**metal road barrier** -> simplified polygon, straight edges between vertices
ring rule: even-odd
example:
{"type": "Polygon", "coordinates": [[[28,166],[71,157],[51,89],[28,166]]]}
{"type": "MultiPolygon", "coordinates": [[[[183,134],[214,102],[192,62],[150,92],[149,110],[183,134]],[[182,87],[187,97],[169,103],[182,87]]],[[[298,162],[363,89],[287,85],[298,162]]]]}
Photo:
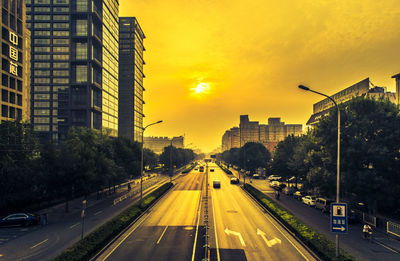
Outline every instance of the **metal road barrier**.
{"type": "Polygon", "coordinates": [[[398,237],[400,237],[400,224],[395,223],[390,221],[388,221],[387,224],[387,233],[394,235],[398,237]]]}
{"type": "Polygon", "coordinates": [[[363,213],[363,222],[373,226],[376,227],[376,217],[368,214],[367,213],[363,213]]]}

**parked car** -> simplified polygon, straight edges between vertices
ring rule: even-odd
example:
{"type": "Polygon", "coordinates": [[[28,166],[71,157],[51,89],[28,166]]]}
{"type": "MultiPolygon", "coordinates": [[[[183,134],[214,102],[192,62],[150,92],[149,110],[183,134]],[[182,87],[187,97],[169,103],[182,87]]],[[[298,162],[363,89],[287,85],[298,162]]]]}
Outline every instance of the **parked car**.
{"type": "Polygon", "coordinates": [[[252,178],[255,179],[259,179],[260,177],[260,175],[258,174],[253,174],[252,178]]]}
{"type": "Polygon", "coordinates": [[[230,182],[232,183],[230,184],[239,184],[239,179],[236,177],[232,177],[230,182]]]}
{"type": "Polygon", "coordinates": [[[278,187],[280,184],[280,182],[275,180],[271,181],[270,180],[269,186],[272,187],[278,187]]]}
{"type": "Polygon", "coordinates": [[[210,172],[214,172],[214,169],[212,168],[211,167],[210,172]]]}
{"type": "Polygon", "coordinates": [[[323,213],[330,213],[330,206],[332,202],[334,202],[335,201],[323,198],[316,198],[315,207],[316,209],[320,209],[323,213]]]}
{"type": "Polygon", "coordinates": [[[283,193],[287,195],[293,195],[294,191],[295,193],[295,188],[293,187],[286,187],[283,189],[283,193]]]}
{"type": "Polygon", "coordinates": [[[303,195],[304,197],[304,192],[300,190],[297,191],[293,193],[293,197],[298,200],[302,200],[303,195]]]}
{"type": "Polygon", "coordinates": [[[314,196],[306,196],[302,198],[302,202],[307,205],[310,206],[315,206],[316,202],[316,197],[314,196]]]}
{"type": "Polygon", "coordinates": [[[7,216],[1,219],[0,220],[0,226],[24,226],[35,225],[39,223],[40,221],[40,216],[35,214],[25,213],[16,213],[7,216]]]}
{"type": "Polygon", "coordinates": [[[280,176],[276,175],[270,175],[268,178],[268,180],[279,180],[282,178],[280,176]]]}
{"type": "Polygon", "coordinates": [[[221,186],[221,184],[219,180],[214,180],[213,183],[213,187],[216,188],[220,188],[221,186]]]}

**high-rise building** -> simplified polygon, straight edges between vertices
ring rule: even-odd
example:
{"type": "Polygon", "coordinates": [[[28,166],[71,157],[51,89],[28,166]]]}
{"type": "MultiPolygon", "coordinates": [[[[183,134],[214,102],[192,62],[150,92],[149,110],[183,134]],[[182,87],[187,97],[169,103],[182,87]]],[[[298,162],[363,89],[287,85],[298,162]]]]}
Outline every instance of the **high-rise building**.
{"type": "Polygon", "coordinates": [[[277,146],[278,142],[284,140],[287,136],[291,135],[300,136],[302,133],[302,124],[285,124],[285,122],[281,122],[281,118],[268,118],[268,124],[259,124],[259,122],[254,121],[250,121],[248,115],[240,115],[240,127],[235,127],[230,129],[225,132],[222,138],[222,151],[228,150],[232,148],[236,148],[244,146],[247,142],[255,142],[263,144],[269,151],[274,151],[275,147],[277,146]]]}
{"type": "Polygon", "coordinates": [[[135,141],[141,142],[141,138],[143,127],[143,106],[144,102],[143,95],[144,90],[143,83],[144,76],[143,69],[144,62],[143,53],[145,50],[143,43],[145,36],[136,18],[134,17],[120,17],[119,28],[119,61],[120,65],[119,70],[119,113],[118,130],[119,136],[123,136],[135,141]]]}
{"type": "Polygon", "coordinates": [[[29,121],[29,106],[30,94],[29,77],[30,73],[28,65],[29,57],[28,51],[30,47],[29,30],[26,29],[25,12],[25,2],[21,0],[16,1],[0,1],[1,17],[1,25],[2,29],[1,40],[2,45],[1,66],[1,110],[0,121],[13,120],[29,121]]]}
{"type": "Polygon", "coordinates": [[[26,0],[27,6],[27,25],[31,30],[32,49],[31,53],[32,119],[34,127],[42,141],[57,141],[64,138],[71,126],[78,126],[109,131],[110,135],[116,137],[118,133],[118,33],[118,16],[119,4],[117,0],[26,0]]]}

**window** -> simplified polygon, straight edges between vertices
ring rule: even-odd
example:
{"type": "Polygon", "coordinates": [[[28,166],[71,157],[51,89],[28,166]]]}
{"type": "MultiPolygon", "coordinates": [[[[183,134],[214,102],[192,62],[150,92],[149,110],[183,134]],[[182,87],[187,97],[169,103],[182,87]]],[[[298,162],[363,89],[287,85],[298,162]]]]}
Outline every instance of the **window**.
{"type": "Polygon", "coordinates": [[[46,109],[35,109],[34,112],[35,117],[37,115],[50,115],[50,110],[46,109]]]}
{"type": "Polygon", "coordinates": [[[2,98],[1,96],[3,102],[8,102],[8,91],[3,89],[2,90],[1,94],[2,98]]]}
{"type": "Polygon", "coordinates": [[[50,47],[34,47],[34,52],[50,52],[50,47]]]}
{"type": "Polygon", "coordinates": [[[41,83],[45,84],[49,84],[50,83],[50,79],[48,78],[35,78],[34,81],[34,83],[39,84],[43,84],[41,83]]]}
{"type": "Polygon", "coordinates": [[[36,12],[50,12],[50,8],[48,7],[35,7],[34,10],[36,12]]]}
{"type": "Polygon", "coordinates": [[[69,12],[69,8],[67,7],[54,7],[53,10],[53,12],[62,12],[64,13],[69,12]]]}
{"type": "Polygon", "coordinates": [[[50,70],[34,70],[33,72],[35,76],[50,76],[50,70]]]}
{"type": "Polygon", "coordinates": [[[76,77],[75,79],[77,83],[80,83],[87,82],[87,66],[85,65],[76,65],[76,77]]]}
{"type": "Polygon", "coordinates": [[[50,39],[35,39],[34,42],[36,44],[42,44],[49,45],[50,43],[50,39]]]}
{"type": "Polygon", "coordinates": [[[50,28],[50,23],[34,23],[34,28],[38,29],[45,28],[45,29],[50,28]]]}
{"type": "Polygon", "coordinates": [[[50,87],[48,86],[34,86],[34,91],[37,92],[48,92],[50,91],[50,87]]]}
{"type": "Polygon", "coordinates": [[[53,52],[69,52],[69,47],[53,47],[53,52]]]}
{"type": "Polygon", "coordinates": [[[37,4],[50,4],[50,0],[35,0],[34,3],[37,4]]]}
{"type": "Polygon", "coordinates": [[[50,98],[50,94],[34,94],[34,99],[37,100],[49,100],[50,98]]]}
{"type": "Polygon", "coordinates": [[[40,123],[49,123],[50,119],[51,118],[45,117],[34,117],[34,122],[35,124],[40,123]]]}
{"type": "Polygon", "coordinates": [[[76,59],[80,60],[81,59],[85,59],[83,60],[87,59],[87,43],[76,43],[76,59]]]}
{"type": "Polygon", "coordinates": [[[53,68],[69,68],[69,63],[53,63],[53,68]]]}
{"type": "Polygon", "coordinates": [[[69,0],[53,0],[53,4],[55,5],[60,4],[69,4],[69,0]]]}
{"type": "Polygon", "coordinates": [[[62,21],[67,21],[69,20],[69,16],[67,15],[54,15],[53,18],[53,20],[62,21]]]}
{"type": "Polygon", "coordinates": [[[53,34],[53,36],[69,36],[69,31],[54,31],[53,34]]]}
{"type": "Polygon", "coordinates": [[[69,23],[54,23],[53,26],[54,29],[68,29],[69,27],[69,23]]]}
{"type": "MultiPolygon", "coordinates": [[[[35,15],[34,18],[36,20],[40,20],[49,21],[50,19],[50,15],[35,15]]],[[[36,26],[35,27],[36,29],[36,26]]]]}
{"type": "Polygon", "coordinates": [[[67,70],[54,70],[53,72],[53,76],[69,76],[69,71],[67,70]]]}
{"type": "Polygon", "coordinates": [[[68,60],[69,59],[69,55],[53,55],[53,60],[68,60]]]}
{"type": "Polygon", "coordinates": [[[2,105],[2,114],[1,112],[2,117],[8,117],[8,106],[4,105],[2,105]]]}
{"type": "Polygon", "coordinates": [[[39,102],[35,101],[34,104],[35,109],[37,107],[49,107],[50,105],[50,103],[48,102],[39,102]]]}
{"type": "Polygon", "coordinates": [[[65,44],[69,44],[69,39],[53,39],[53,44],[58,45],[65,44]]]}
{"type": "Polygon", "coordinates": [[[50,68],[50,63],[35,62],[34,65],[35,68],[50,68]]]}
{"type": "Polygon", "coordinates": [[[34,131],[49,131],[50,129],[49,125],[34,125],[34,131]]]}
{"type": "Polygon", "coordinates": [[[67,84],[69,83],[69,79],[67,78],[54,78],[53,81],[54,84],[67,84]]]}
{"type": "Polygon", "coordinates": [[[88,30],[88,21],[86,20],[78,20],[77,19],[76,24],[75,32],[77,36],[87,36],[88,30]]]}
{"type": "Polygon", "coordinates": [[[49,54],[41,54],[39,55],[34,55],[35,60],[49,60],[51,59],[51,55],[49,54]]]}
{"type": "Polygon", "coordinates": [[[35,31],[34,34],[36,36],[50,36],[50,31],[35,31]]]}
{"type": "Polygon", "coordinates": [[[88,4],[87,0],[76,0],[76,11],[79,12],[87,12],[88,10],[88,4]]]}

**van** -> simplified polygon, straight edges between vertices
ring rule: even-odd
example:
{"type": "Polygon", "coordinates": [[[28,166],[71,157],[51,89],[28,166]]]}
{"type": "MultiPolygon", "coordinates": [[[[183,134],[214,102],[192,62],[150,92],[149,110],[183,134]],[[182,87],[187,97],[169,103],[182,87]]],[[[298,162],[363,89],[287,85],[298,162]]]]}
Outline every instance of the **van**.
{"type": "Polygon", "coordinates": [[[320,209],[323,213],[329,213],[330,211],[330,204],[335,201],[323,198],[317,198],[315,203],[315,207],[316,209],[320,209]]]}
{"type": "Polygon", "coordinates": [[[216,188],[220,188],[221,186],[221,184],[219,180],[214,180],[213,183],[213,187],[216,188]]]}

